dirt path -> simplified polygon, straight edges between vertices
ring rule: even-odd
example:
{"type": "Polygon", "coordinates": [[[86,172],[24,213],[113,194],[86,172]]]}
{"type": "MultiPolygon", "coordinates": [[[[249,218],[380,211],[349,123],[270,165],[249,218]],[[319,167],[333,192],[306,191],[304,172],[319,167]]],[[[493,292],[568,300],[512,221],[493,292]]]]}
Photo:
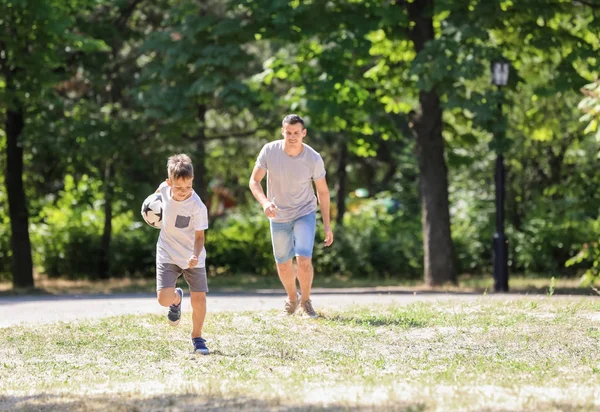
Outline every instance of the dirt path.
{"type": "MultiPolygon", "coordinates": [[[[0,297],[0,328],[22,324],[48,323],[88,318],[96,318],[135,313],[166,313],[166,309],[158,305],[154,294],[115,294],[113,295],[76,295],[0,297]]],[[[353,289],[314,289],[312,298],[315,308],[319,310],[354,305],[367,305],[371,303],[395,303],[401,305],[409,304],[417,301],[495,299],[517,299],[526,296],[509,294],[485,295],[469,293],[416,292],[393,288],[367,288],[353,289]]],[[[275,289],[232,293],[222,292],[208,293],[208,312],[229,311],[283,309],[284,291],[275,289]]],[[[184,310],[189,310],[189,294],[184,299],[184,310]]],[[[585,299],[585,297],[578,296],[571,298],[585,299]]]]}

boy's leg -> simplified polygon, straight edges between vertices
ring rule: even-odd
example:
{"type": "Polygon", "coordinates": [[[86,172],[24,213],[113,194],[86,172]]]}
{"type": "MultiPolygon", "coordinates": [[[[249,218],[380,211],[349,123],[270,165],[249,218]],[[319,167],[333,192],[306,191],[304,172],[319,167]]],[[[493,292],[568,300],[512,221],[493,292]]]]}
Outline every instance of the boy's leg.
{"type": "Polygon", "coordinates": [[[288,301],[293,302],[297,301],[296,274],[293,265],[292,259],[294,255],[293,230],[293,222],[271,222],[271,234],[274,256],[276,263],[278,274],[284,288],[288,296],[288,301]]]}
{"type": "Polygon", "coordinates": [[[166,307],[173,305],[179,305],[181,302],[181,295],[175,291],[176,283],[179,276],[181,275],[182,271],[177,265],[171,264],[157,263],[156,267],[157,287],[157,298],[160,305],[166,307]]]}
{"type": "Polygon", "coordinates": [[[190,288],[190,292],[192,311],[192,338],[196,338],[201,337],[203,324],[206,314],[206,294],[208,291],[206,268],[189,268],[184,271],[184,277],[190,288]]]}
{"type": "Polygon", "coordinates": [[[193,338],[202,337],[202,329],[204,322],[206,314],[206,292],[190,292],[192,311],[192,321],[193,327],[191,337],[193,338]]]}
{"type": "Polygon", "coordinates": [[[190,288],[190,292],[192,311],[192,332],[191,336],[194,347],[194,352],[206,355],[210,352],[206,345],[205,340],[202,336],[202,330],[206,314],[206,294],[208,291],[206,268],[193,268],[184,270],[184,276],[190,288]]]}
{"type": "Polygon", "coordinates": [[[157,263],[157,296],[159,304],[170,307],[167,315],[168,321],[172,326],[176,326],[179,324],[181,317],[181,310],[183,294],[183,289],[175,287],[177,279],[183,271],[176,264],[169,264],[157,263]]]}

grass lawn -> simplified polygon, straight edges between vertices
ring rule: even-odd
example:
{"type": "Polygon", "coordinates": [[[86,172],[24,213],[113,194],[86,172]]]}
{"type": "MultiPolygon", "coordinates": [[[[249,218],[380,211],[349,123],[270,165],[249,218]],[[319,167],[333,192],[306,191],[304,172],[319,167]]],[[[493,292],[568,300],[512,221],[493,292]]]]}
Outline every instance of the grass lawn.
{"type": "Polygon", "coordinates": [[[0,329],[0,410],[172,410],[265,410],[288,411],[329,410],[417,411],[480,410],[576,411],[600,409],[600,302],[594,298],[549,296],[545,295],[464,301],[418,302],[404,306],[378,306],[330,309],[317,321],[298,316],[282,317],[276,311],[208,313],[205,330],[211,356],[192,355],[189,334],[192,322],[188,310],[177,328],[168,326],[163,316],[151,315],[118,317],[38,326],[19,326],[0,329]]]}

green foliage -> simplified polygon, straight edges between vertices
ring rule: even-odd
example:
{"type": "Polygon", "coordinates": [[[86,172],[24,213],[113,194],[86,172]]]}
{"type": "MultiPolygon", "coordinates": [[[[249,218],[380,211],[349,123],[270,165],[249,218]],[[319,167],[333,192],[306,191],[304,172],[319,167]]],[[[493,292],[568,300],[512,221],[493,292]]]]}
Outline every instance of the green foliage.
{"type": "Polygon", "coordinates": [[[84,52],[106,50],[106,46],[103,42],[75,33],[73,29],[77,12],[87,7],[91,2],[86,0],[78,0],[64,1],[60,0],[46,1],[33,0],[27,1],[12,1],[2,0],[0,4],[3,26],[9,29],[0,31],[0,41],[3,50],[1,78],[5,81],[6,87],[0,87],[0,101],[4,105],[20,104],[30,106],[53,85],[64,76],[67,57],[77,52],[84,52]]]}
{"type": "MultiPolygon", "coordinates": [[[[11,257],[12,255],[10,243],[10,236],[6,235],[4,236],[0,236],[0,281],[8,279],[10,277],[11,267],[11,257]]],[[[7,234],[11,233],[10,222],[8,210],[8,202],[7,195],[5,190],[4,173],[0,173],[0,233],[7,234]]],[[[6,142],[6,137],[3,131],[0,129],[0,153],[4,153],[6,142]]],[[[5,158],[3,155],[0,159],[0,170],[5,170],[5,158]]]]}
{"type": "Polygon", "coordinates": [[[273,274],[275,270],[275,265],[272,254],[270,235],[269,222],[262,212],[254,211],[252,212],[240,212],[229,215],[225,218],[217,220],[207,233],[206,239],[207,259],[208,272],[212,275],[225,275],[229,273],[245,273],[262,275],[273,274]]]}
{"type": "Polygon", "coordinates": [[[76,182],[72,176],[66,176],[64,188],[55,202],[49,203],[39,214],[40,221],[31,225],[35,264],[41,268],[44,273],[54,277],[63,276],[71,277],[85,276],[93,273],[95,264],[94,258],[99,252],[99,242],[102,224],[102,215],[96,193],[99,188],[99,183],[90,180],[88,176],[84,176],[80,181],[76,182]]]}
{"type": "Polygon", "coordinates": [[[423,256],[419,216],[408,212],[405,205],[400,204],[387,193],[382,193],[377,198],[364,201],[358,208],[345,214],[343,228],[334,228],[335,238],[333,245],[327,248],[322,245],[322,231],[318,231],[314,260],[315,271],[321,276],[340,274],[354,277],[376,279],[394,279],[403,280],[416,278],[422,274],[423,256]]]}
{"type": "MultiPolygon", "coordinates": [[[[590,243],[585,243],[580,251],[565,263],[567,267],[573,266],[583,268],[583,273],[581,279],[582,285],[587,286],[596,284],[600,278],[600,245],[597,241],[590,243]]],[[[600,219],[593,223],[599,233],[600,231],[600,219]]]]}
{"type": "Polygon", "coordinates": [[[580,120],[588,123],[584,133],[588,133],[595,134],[596,141],[600,142],[600,80],[587,85],[581,90],[585,95],[584,99],[579,103],[578,108],[585,113],[580,120]]]}
{"type": "Polygon", "coordinates": [[[488,197],[485,191],[474,187],[472,178],[462,183],[463,176],[456,176],[453,186],[454,191],[450,193],[452,219],[452,235],[455,248],[457,269],[458,273],[484,273],[490,271],[492,263],[491,256],[491,250],[492,236],[494,231],[493,224],[493,200],[488,197]],[[465,183],[467,187],[460,187],[465,183]]]}
{"type": "Polygon", "coordinates": [[[239,108],[248,107],[255,102],[245,76],[253,66],[254,59],[244,44],[254,39],[249,38],[243,23],[237,15],[226,11],[227,2],[199,2],[184,1],[171,8],[164,21],[164,30],[154,31],[147,36],[142,48],[146,60],[139,83],[139,101],[146,109],[146,114],[151,118],[158,119],[180,129],[184,124],[189,128],[194,126],[196,121],[203,122],[205,118],[198,119],[198,105],[205,106],[209,109],[220,108],[239,108]]]}
{"type": "MultiPolygon", "coordinates": [[[[25,105],[26,125],[21,140],[25,153],[25,182],[37,265],[54,275],[77,277],[93,273],[104,223],[103,201],[111,195],[113,234],[111,261],[113,275],[151,274],[157,232],[140,223],[137,205],[163,178],[166,155],[187,150],[205,164],[204,182],[219,176],[237,198],[240,212],[217,221],[207,234],[208,263],[212,273],[274,273],[267,221],[262,214],[246,211],[249,203],[255,207],[246,183],[260,145],[273,138],[282,115],[292,110],[304,114],[309,122],[309,142],[326,158],[330,187],[343,186],[334,170],[345,168],[347,193],[364,186],[374,198],[348,213],[332,247],[314,249],[317,273],[377,277],[414,276],[422,266],[416,161],[406,115],[419,106],[419,92],[435,89],[444,110],[443,132],[450,187],[452,232],[460,272],[491,271],[491,241],[494,229],[494,152],[503,151],[507,164],[506,229],[510,243],[511,271],[569,273],[595,266],[600,175],[596,165],[600,135],[599,82],[585,86],[583,102],[575,93],[583,83],[596,81],[600,23],[587,3],[568,0],[538,1],[436,0],[432,11],[434,38],[420,48],[410,40],[408,7],[420,3],[373,0],[333,1],[212,0],[202,1],[114,2],[81,0],[0,2],[3,27],[0,37],[5,56],[0,61],[0,118],[14,102],[25,105]],[[489,80],[489,62],[501,55],[512,62],[509,86],[495,91],[489,80]],[[401,209],[386,213],[385,198],[399,199],[401,209]],[[349,149],[347,164],[336,165],[342,144],[349,149]],[[562,267],[585,242],[588,252],[570,261],[568,271],[562,267]],[[503,120],[497,107],[504,101],[503,120]]],[[[0,238],[0,272],[8,271],[11,255],[8,235],[0,238]]],[[[0,189],[0,233],[10,233],[6,194],[0,189]]],[[[0,150],[5,150],[5,134],[0,129],[0,150]]]]}
{"type": "MultiPolygon", "coordinates": [[[[600,246],[597,240],[600,238],[600,218],[598,214],[596,202],[594,211],[595,219],[588,217],[584,221],[586,227],[592,229],[587,239],[594,239],[584,243],[580,251],[574,256],[566,262],[566,266],[582,267],[584,271],[582,277],[582,283],[587,286],[596,284],[600,279],[600,246]]],[[[600,142],[600,80],[588,85],[582,90],[585,95],[578,107],[586,114],[580,120],[585,122],[589,122],[584,133],[595,133],[595,139],[596,143],[600,142]]],[[[599,151],[597,144],[593,144],[592,154],[595,154],[594,160],[597,160],[599,151]]],[[[600,180],[596,174],[592,184],[594,188],[593,194],[597,192],[597,184],[600,180]]],[[[592,170],[596,170],[595,166],[592,170]]]]}
{"type": "MultiPolygon", "coordinates": [[[[32,240],[35,264],[45,273],[52,277],[83,278],[96,276],[97,257],[100,253],[100,237],[104,223],[102,192],[100,188],[101,183],[85,175],[77,181],[71,176],[67,174],[64,184],[64,188],[53,201],[48,202],[41,210],[32,226],[32,240]]],[[[154,251],[158,231],[140,222],[141,218],[133,220],[133,210],[117,217],[113,220],[114,236],[114,246],[112,250],[112,276],[117,277],[152,274],[154,269],[154,251]]]]}

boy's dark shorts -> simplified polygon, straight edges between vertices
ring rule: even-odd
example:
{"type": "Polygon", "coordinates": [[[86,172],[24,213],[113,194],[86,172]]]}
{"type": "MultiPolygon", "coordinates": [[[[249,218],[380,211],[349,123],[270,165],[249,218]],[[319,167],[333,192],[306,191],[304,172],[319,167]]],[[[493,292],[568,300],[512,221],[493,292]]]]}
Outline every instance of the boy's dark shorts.
{"type": "Polygon", "coordinates": [[[156,266],[157,291],[166,288],[175,288],[176,286],[177,279],[183,274],[191,292],[208,292],[206,267],[201,267],[182,269],[177,265],[169,263],[157,263],[156,266]]]}

